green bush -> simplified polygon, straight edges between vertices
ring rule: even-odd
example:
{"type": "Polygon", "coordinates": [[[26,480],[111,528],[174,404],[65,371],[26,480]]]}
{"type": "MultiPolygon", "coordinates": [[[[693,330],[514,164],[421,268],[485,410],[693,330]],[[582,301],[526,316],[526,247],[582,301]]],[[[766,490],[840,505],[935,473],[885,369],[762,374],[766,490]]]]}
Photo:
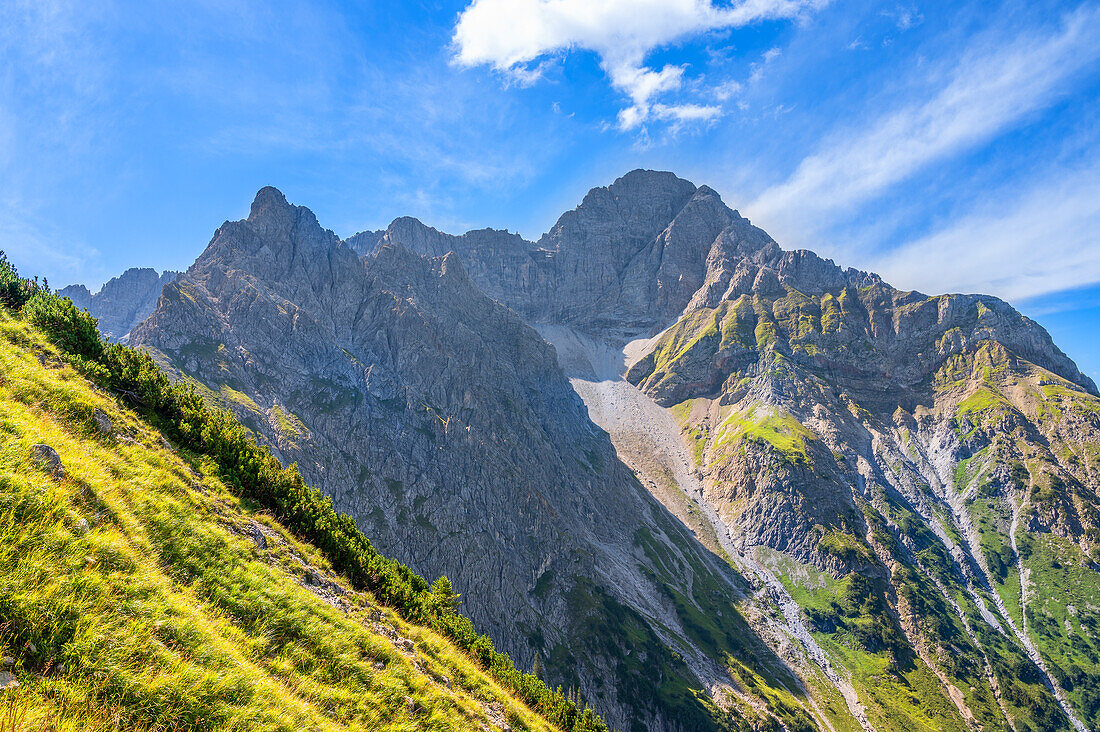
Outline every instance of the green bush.
{"type": "Polygon", "coordinates": [[[20,277],[15,267],[9,262],[5,253],[0,250],[0,304],[13,311],[18,311],[38,292],[45,288],[38,284],[37,280],[28,280],[20,277]]]}
{"type": "Polygon", "coordinates": [[[91,360],[97,360],[103,353],[103,345],[97,329],[97,320],[86,312],[79,309],[67,298],[61,297],[46,290],[40,290],[23,305],[23,315],[27,320],[35,325],[56,345],[69,354],[91,360]]]}

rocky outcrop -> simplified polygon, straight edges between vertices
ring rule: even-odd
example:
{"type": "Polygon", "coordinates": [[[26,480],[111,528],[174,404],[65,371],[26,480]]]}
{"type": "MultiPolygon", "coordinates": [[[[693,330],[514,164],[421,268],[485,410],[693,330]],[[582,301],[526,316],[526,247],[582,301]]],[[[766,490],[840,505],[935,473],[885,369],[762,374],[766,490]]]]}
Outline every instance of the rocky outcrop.
{"type": "Polygon", "coordinates": [[[31,450],[30,457],[35,466],[48,473],[54,478],[59,480],[64,478],[66,474],[63,464],[57,452],[51,446],[44,444],[35,444],[31,450]]]}
{"type": "MultiPolygon", "coordinates": [[[[363,256],[322,227],[308,209],[291,205],[273,188],[259,191],[247,220],[225,223],[190,269],[165,288],[155,312],[132,332],[131,342],[204,386],[234,410],[288,462],[296,462],[305,479],[325,490],[383,551],[428,577],[446,574],[465,598],[464,610],[525,668],[537,659],[553,684],[577,687],[617,727],[671,728],[670,719],[692,720],[706,729],[725,713],[689,695],[668,696],[668,688],[741,688],[720,661],[735,648],[755,672],[789,695],[799,682],[730,604],[739,593],[736,575],[709,553],[646,492],[618,459],[606,434],[594,426],[555,360],[554,350],[513,312],[479,292],[456,253],[426,259],[386,237],[363,256]],[[714,610],[715,637],[697,635],[689,605],[676,604],[674,592],[714,610]]],[[[763,713],[744,702],[747,715],[776,714],[792,720],[805,713],[796,707],[763,713]]],[[[466,239],[472,249],[509,236],[495,232],[466,239]]],[[[431,247],[429,231],[417,248],[431,247]]]]}
{"type": "MultiPolygon", "coordinates": [[[[435,254],[453,250],[467,265],[479,286],[560,343],[590,342],[589,351],[614,353],[631,338],[642,339],[619,358],[628,381],[676,416],[699,478],[669,480],[676,466],[660,466],[633,443],[638,432],[618,409],[638,410],[636,400],[598,366],[578,366],[568,348],[563,360],[593,413],[612,430],[623,457],[648,475],[646,484],[689,524],[693,519],[672,494],[690,484],[708,520],[697,526],[700,537],[709,536],[768,582],[811,600],[820,573],[861,587],[857,596],[833,596],[832,605],[803,608],[811,627],[860,654],[929,675],[943,692],[925,691],[915,704],[886,702],[889,677],[859,678],[859,662],[849,668],[860,703],[848,706],[862,723],[888,727],[917,710],[946,704],[934,727],[1001,725],[1030,719],[1038,728],[1065,728],[1099,720],[1095,703],[1062,685],[1072,674],[1050,671],[1076,655],[1034,604],[1028,606],[1028,576],[1051,573],[1048,563],[1017,553],[1018,526],[1029,532],[1025,546],[1065,546],[1081,565],[1100,557],[1100,509],[1095,452],[1099,441],[1097,388],[1054,343],[1042,328],[997,298],[978,295],[930,295],[896,290],[872,273],[842,268],[808,251],[788,251],[723,203],[714,192],[661,173],[635,170],[607,188],[595,189],[536,243],[496,238],[487,246],[484,231],[451,238],[408,219],[396,221],[382,238],[435,254]],[[1049,633],[1038,651],[1021,629],[1030,613],[1049,633]],[[1024,588],[1022,611],[1013,618],[1012,582],[1024,588]],[[984,660],[985,671],[954,662],[959,653],[984,660]],[[1011,673],[1003,667],[1006,652],[1028,672],[1011,673]],[[993,626],[1013,637],[1011,650],[987,630],[993,626]],[[878,629],[871,636],[858,629],[869,621],[878,629]]],[[[1079,678],[1100,681],[1100,666],[1092,664],[1079,678]]]]}
{"type": "Polygon", "coordinates": [[[99,321],[98,327],[102,335],[109,340],[123,341],[134,327],[152,313],[164,285],[173,280],[178,274],[169,270],[159,275],[155,270],[147,268],[133,268],[110,280],[97,292],[93,294],[83,285],[70,285],[59,292],[62,296],[70,298],[76,306],[86,310],[99,321]]]}

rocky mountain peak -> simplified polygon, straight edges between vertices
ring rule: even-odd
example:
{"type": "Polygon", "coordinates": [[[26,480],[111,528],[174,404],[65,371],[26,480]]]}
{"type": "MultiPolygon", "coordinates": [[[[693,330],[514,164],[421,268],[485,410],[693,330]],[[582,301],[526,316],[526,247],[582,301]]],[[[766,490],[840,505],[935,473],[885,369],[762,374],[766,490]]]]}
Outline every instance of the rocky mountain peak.
{"type": "Polygon", "coordinates": [[[283,193],[273,186],[265,186],[258,191],[251,206],[248,221],[258,222],[267,217],[288,215],[295,207],[289,203],[283,193]]]}
{"type": "Polygon", "coordinates": [[[377,249],[386,233],[386,230],[366,230],[353,235],[345,239],[343,243],[359,255],[364,256],[371,254],[377,249]]]}
{"type": "Polygon", "coordinates": [[[207,248],[191,269],[207,267],[210,262],[229,262],[244,258],[257,258],[265,262],[267,267],[285,273],[300,263],[310,270],[316,266],[316,262],[308,261],[328,259],[338,247],[340,240],[333,232],[322,228],[313,212],[306,207],[290,204],[278,189],[269,186],[259,189],[253,202],[247,219],[227,222],[218,229],[207,248]]]}
{"type": "Polygon", "coordinates": [[[133,327],[152,312],[164,285],[174,280],[178,273],[170,271],[159,274],[153,268],[132,268],[105,283],[98,292],[92,293],[83,285],[71,285],[61,290],[60,294],[71,299],[76,306],[87,310],[99,320],[99,327],[104,336],[112,340],[124,340],[133,327]]]}
{"type": "Polygon", "coordinates": [[[630,245],[653,240],[695,194],[696,188],[693,184],[670,173],[645,170],[635,170],[621,177],[609,186],[593,188],[586,195],[578,207],[562,215],[551,230],[538,241],[540,248],[553,250],[581,243],[595,245],[583,249],[588,255],[609,257],[614,260],[623,260],[639,247],[630,245]],[[594,236],[581,236],[582,232],[594,236]]]}
{"type": "Polygon", "coordinates": [[[325,232],[312,211],[306,207],[290,204],[280,190],[268,185],[258,191],[251,206],[247,221],[260,236],[272,236],[275,243],[285,243],[294,237],[315,240],[325,239],[327,243],[333,243],[338,239],[333,235],[324,237],[325,232]]]}
{"type": "Polygon", "coordinates": [[[606,190],[614,196],[625,200],[633,198],[641,200],[651,200],[655,197],[668,197],[672,199],[684,200],[696,192],[696,186],[689,181],[680,178],[671,172],[642,169],[636,169],[621,176],[605,189],[597,188],[592,189],[588,195],[599,194],[601,190],[606,190]]]}
{"type": "Polygon", "coordinates": [[[386,240],[392,242],[399,242],[416,253],[427,256],[442,256],[454,248],[453,238],[428,225],[413,217],[406,216],[395,219],[386,230],[385,235],[386,240]]]}

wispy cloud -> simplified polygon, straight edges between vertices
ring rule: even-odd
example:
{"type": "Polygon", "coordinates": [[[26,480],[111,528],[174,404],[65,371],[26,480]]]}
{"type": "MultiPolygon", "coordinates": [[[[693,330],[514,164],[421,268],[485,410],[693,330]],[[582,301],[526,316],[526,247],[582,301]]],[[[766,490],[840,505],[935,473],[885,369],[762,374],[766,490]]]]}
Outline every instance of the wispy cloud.
{"type": "Polygon", "coordinates": [[[693,119],[714,119],[713,105],[686,104],[672,105],[655,103],[660,96],[682,89],[684,68],[670,63],[658,69],[646,66],[645,59],[651,51],[699,34],[723,29],[736,28],[767,19],[792,18],[824,5],[828,0],[742,0],[729,5],[716,5],[710,0],[474,0],[460,15],[453,37],[456,62],[467,67],[486,65],[513,77],[529,78],[533,71],[531,63],[546,56],[572,50],[588,50],[596,53],[612,85],[631,101],[618,115],[618,128],[625,130],[637,128],[652,118],[684,122],[693,119]]]}
{"type": "Polygon", "coordinates": [[[1092,166],[1077,171],[1051,170],[1037,185],[974,213],[929,236],[905,244],[874,263],[874,268],[898,286],[932,292],[987,292],[1006,299],[1021,299],[1100,282],[1100,160],[1092,166]]]}
{"type": "Polygon", "coordinates": [[[883,16],[893,21],[897,30],[903,32],[921,24],[923,21],[923,16],[915,6],[899,6],[892,10],[881,11],[883,16]]]}
{"type": "Polygon", "coordinates": [[[1066,82],[1100,57],[1100,9],[1092,7],[1069,14],[1055,31],[1044,35],[1020,35],[1013,38],[989,37],[961,55],[944,74],[944,81],[928,98],[884,113],[865,127],[838,131],[830,135],[816,152],[805,158],[787,180],[766,190],[746,209],[766,224],[781,221],[788,232],[797,230],[808,236],[841,215],[878,196],[930,164],[990,140],[1031,113],[1052,103],[1066,82]]]}
{"type": "Polygon", "coordinates": [[[755,62],[751,65],[750,82],[755,83],[759,82],[764,76],[769,65],[782,55],[781,49],[773,47],[764,52],[760,61],[755,62]]]}
{"type": "Polygon", "coordinates": [[[681,123],[696,121],[707,121],[712,120],[719,116],[722,111],[720,107],[711,105],[685,104],[675,105],[654,104],[652,112],[657,118],[681,123]]]}
{"type": "Polygon", "coordinates": [[[42,272],[51,272],[68,280],[50,283],[53,288],[67,283],[80,275],[93,286],[96,282],[95,277],[101,276],[101,271],[89,272],[89,265],[99,256],[97,251],[69,238],[63,247],[55,243],[63,239],[48,223],[31,219],[23,207],[11,205],[9,201],[0,201],[0,248],[14,261],[20,263],[26,276],[42,272]]]}

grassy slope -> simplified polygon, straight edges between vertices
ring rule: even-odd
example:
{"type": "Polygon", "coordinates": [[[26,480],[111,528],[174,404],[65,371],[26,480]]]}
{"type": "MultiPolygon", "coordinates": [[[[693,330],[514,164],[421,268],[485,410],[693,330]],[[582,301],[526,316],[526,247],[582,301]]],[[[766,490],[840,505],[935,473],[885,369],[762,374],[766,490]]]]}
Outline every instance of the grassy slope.
{"type": "MultiPolygon", "coordinates": [[[[990,631],[950,567],[952,562],[934,537],[917,541],[918,555],[911,557],[888,538],[896,530],[883,528],[883,553],[897,563],[894,581],[906,592],[907,608],[919,607],[918,638],[981,721],[999,725],[1002,716],[982,671],[981,652],[974,646],[957,617],[925,575],[936,576],[975,632],[1003,693],[1003,703],[1020,728],[1049,728],[1059,713],[1021,650],[990,631]],[[934,550],[943,556],[922,556],[934,550]]],[[[653,368],[643,384],[650,387],[678,382],[681,363],[698,368],[719,357],[715,354],[730,345],[761,351],[776,340],[777,326],[791,349],[813,356],[815,335],[835,331],[844,317],[846,289],[840,300],[827,296],[818,304],[793,291],[772,303],[756,301],[745,323],[740,303],[694,313],[664,334],[654,350],[653,368]]],[[[1053,562],[1045,539],[1029,564],[1041,587],[1031,589],[1038,599],[1029,607],[1031,632],[1075,706],[1089,717],[1100,707],[1100,691],[1093,693],[1092,666],[1100,655],[1092,646],[1094,585],[1096,576],[1077,547],[1061,547],[1068,561],[1053,562]]],[[[814,634],[836,663],[849,671],[874,723],[885,729],[962,729],[966,725],[927,666],[917,657],[896,667],[888,652],[867,650],[844,627],[814,634]]],[[[751,408],[743,412],[729,411],[712,433],[691,418],[695,400],[690,398],[670,408],[695,452],[697,465],[719,462],[743,449],[748,440],[767,446],[788,462],[809,462],[806,446],[814,437],[780,411],[763,419],[751,408]]],[[[778,573],[801,606],[825,628],[832,628],[831,618],[842,615],[835,602],[846,594],[846,584],[786,558],[798,571],[778,573]],[[813,575],[808,587],[793,577],[813,575]]],[[[961,354],[947,360],[936,377],[937,389],[964,388],[976,377],[992,384],[1008,374],[1003,349],[987,342],[974,354],[961,354]]],[[[993,387],[982,387],[965,394],[955,409],[963,441],[975,435],[983,423],[1015,410],[1012,401],[993,387]]],[[[971,506],[986,555],[999,552],[1005,566],[1013,563],[1011,547],[1007,546],[1008,519],[997,502],[982,494],[971,506]]],[[[1047,384],[1042,387],[1047,417],[1057,419],[1069,400],[1089,402],[1072,407],[1083,413],[1091,410],[1094,399],[1047,384]]],[[[1019,575],[1012,566],[993,578],[1018,624],[1021,620],[1019,575]]],[[[820,548],[841,557],[858,538],[837,530],[823,537],[820,548]]],[[[883,511],[892,523],[903,519],[889,510],[911,513],[884,494],[871,514],[883,511]]],[[[845,617],[842,625],[860,627],[876,622],[861,612],[845,617]]],[[[986,461],[977,459],[958,465],[962,478],[986,461]]],[[[904,524],[909,537],[921,522],[910,514],[904,524]]],[[[737,392],[745,378],[730,387],[735,375],[728,377],[726,392],[737,392]]],[[[1086,445],[1077,460],[1084,463],[1090,456],[1086,445]]]]}
{"type": "Polygon", "coordinates": [[[998,437],[957,471],[956,486],[975,489],[967,504],[980,536],[982,553],[991,570],[994,587],[1018,626],[1024,627],[1085,724],[1094,729],[1100,722],[1100,581],[1096,561],[1077,544],[1050,531],[1030,532],[1025,528],[1030,517],[1055,517],[1062,506],[1075,505],[1084,520],[1083,536],[1095,537],[1089,509],[1096,496],[1086,484],[1077,489],[1070,485],[1071,467],[1081,465],[1073,450],[1089,453],[1088,437],[1059,429],[1061,422],[1071,416],[1082,418],[1100,412],[1100,398],[1059,385],[1054,375],[1011,362],[1007,354],[990,346],[980,349],[972,360],[958,360],[953,386],[971,385],[972,391],[956,408],[961,439],[993,430],[1005,419],[1027,420],[1046,435],[1041,441],[1020,432],[998,437]],[[1001,463],[1010,468],[1010,486],[991,484],[987,476],[1001,463]],[[1009,537],[1014,501],[1020,514],[1016,534],[1020,555],[1014,553],[1009,537]],[[1012,388],[1016,383],[1038,373],[1041,387],[1012,388]],[[1021,563],[1027,580],[1027,604],[1020,574],[1021,563]]]}
{"type": "Polygon", "coordinates": [[[476,729],[502,714],[516,729],[553,729],[494,683],[466,656],[433,632],[407,625],[363,593],[348,593],[331,605],[303,585],[312,568],[326,574],[325,562],[313,549],[296,543],[271,520],[253,515],[220,484],[210,463],[169,451],[157,433],[78,376],[34,330],[0,312],[0,648],[14,659],[19,688],[4,690],[0,729],[372,729],[377,730],[476,729]],[[59,452],[68,474],[60,482],[30,464],[31,446],[44,441],[59,452]],[[116,434],[98,435],[91,419],[95,407],[109,414],[116,434]],[[263,522],[271,537],[262,551],[247,535],[252,521],[263,522]],[[411,653],[397,648],[384,633],[413,640],[411,653]]]}

